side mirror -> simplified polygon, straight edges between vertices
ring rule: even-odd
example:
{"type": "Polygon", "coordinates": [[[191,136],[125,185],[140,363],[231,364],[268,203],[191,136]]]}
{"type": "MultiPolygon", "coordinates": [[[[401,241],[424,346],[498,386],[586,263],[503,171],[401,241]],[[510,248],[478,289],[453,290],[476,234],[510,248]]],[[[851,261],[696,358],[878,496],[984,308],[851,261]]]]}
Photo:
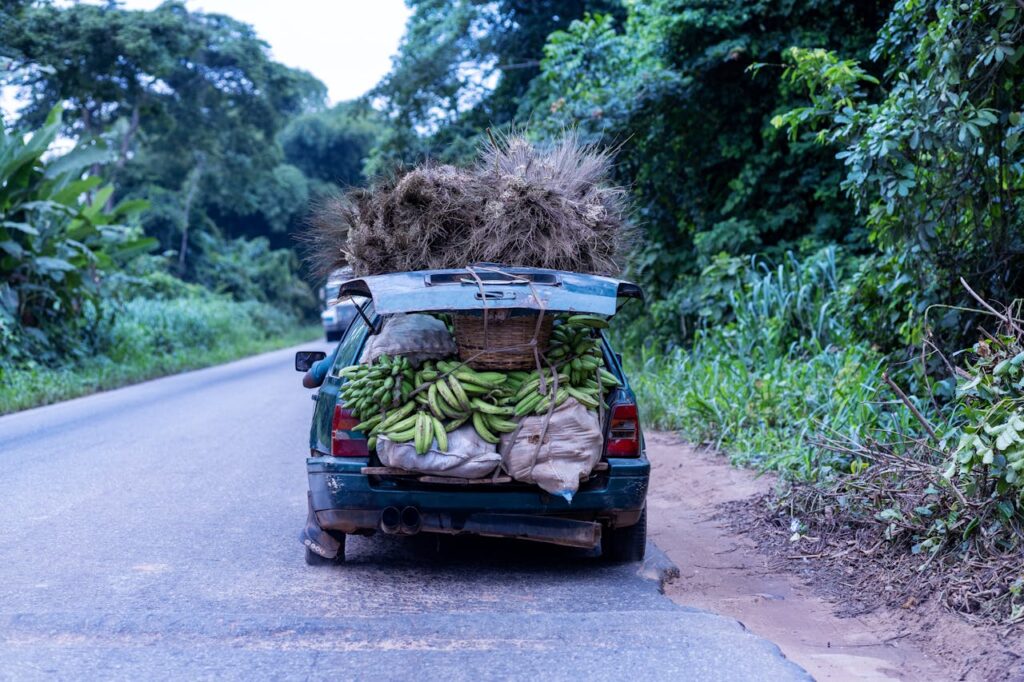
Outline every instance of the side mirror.
{"type": "Polygon", "coordinates": [[[298,351],[295,356],[295,370],[301,372],[306,372],[317,362],[326,358],[326,353],[321,351],[298,351]]]}

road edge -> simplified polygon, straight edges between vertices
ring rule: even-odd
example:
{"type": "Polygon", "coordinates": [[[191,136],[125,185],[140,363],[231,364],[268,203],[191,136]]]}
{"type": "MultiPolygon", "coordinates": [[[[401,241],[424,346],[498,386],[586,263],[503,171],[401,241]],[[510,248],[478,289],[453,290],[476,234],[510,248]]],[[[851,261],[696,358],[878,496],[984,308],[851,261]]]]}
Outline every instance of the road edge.
{"type": "Polygon", "coordinates": [[[664,595],[666,585],[680,576],[680,568],[671,558],[652,541],[648,541],[644,558],[637,570],[639,576],[657,582],[659,592],[664,595]]]}

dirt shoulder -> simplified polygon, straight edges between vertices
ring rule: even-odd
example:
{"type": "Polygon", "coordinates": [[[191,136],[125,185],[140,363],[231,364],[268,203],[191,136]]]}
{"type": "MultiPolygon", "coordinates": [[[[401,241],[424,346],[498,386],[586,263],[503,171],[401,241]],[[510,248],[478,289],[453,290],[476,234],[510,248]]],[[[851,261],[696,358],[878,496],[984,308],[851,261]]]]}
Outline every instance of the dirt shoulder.
{"type": "Polygon", "coordinates": [[[817,567],[796,548],[790,551],[776,543],[759,542],[764,531],[755,516],[757,505],[736,503],[755,500],[772,489],[774,479],[730,466],[724,457],[696,449],[672,434],[656,433],[646,436],[653,472],[648,502],[651,539],[680,567],[680,577],[666,585],[666,594],[679,603],[706,609],[736,618],[755,633],[776,642],[785,654],[820,680],[1017,679],[1024,671],[1013,672],[1021,659],[1004,646],[990,657],[993,639],[1007,636],[1003,629],[973,625],[933,604],[918,604],[904,610],[887,607],[882,599],[866,606],[862,594],[854,609],[843,599],[841,575],[829,575],[827,567],[817,567]],[[736,518],[747,513],[750,519],[736,518]]]}

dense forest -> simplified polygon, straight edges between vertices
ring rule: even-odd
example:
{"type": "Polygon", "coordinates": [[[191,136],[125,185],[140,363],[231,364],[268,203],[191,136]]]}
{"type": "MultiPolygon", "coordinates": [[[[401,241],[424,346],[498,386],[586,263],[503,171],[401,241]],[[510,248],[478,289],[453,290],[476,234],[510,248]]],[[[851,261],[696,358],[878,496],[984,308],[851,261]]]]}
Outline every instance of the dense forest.
{"type": "Polygon", "coordinates": [[[860,541],[883,538],[890,551],[878,560],[906,584],[940,586],[950,607],[988,619],[1024,619],[1024,579],[1019,576],[1024,518],[1024,323],[1021,316],[1024,188],[1024,7],[1014,0],[647,0],[407,0],[412,14],[391,71],[364,99],[327,107],[324,86],[309,74],[276,64],[250,26],[227,17],[190,11],[175,1],[147,13],[106,6],[9,1],[0,12],[2,76],[27,102],[0,137],[0,340],[6,397],[44,380],[57,386],[43,401],[117,380],[119,366],[147,362],[174,368],[174,353],[236,337],[269,339],[297,328],[316,308],[294,245],[308,207],[340,186],[367,182],[403,163],[468,161],[490,129],[522,131],[541,142],[575,129],[584,140],[615,148],[617,180],[631,187],[642,238],[626,273],[648,290],[648,306],[622,314],[617,330],[648,425],[672,429],[728,453],[735,462],[776,470],[790,484],[779,495],[795,537],[849,532],[860,541]],[[82,366],[94,367],[82,387],[65,378],[82,366]]]}

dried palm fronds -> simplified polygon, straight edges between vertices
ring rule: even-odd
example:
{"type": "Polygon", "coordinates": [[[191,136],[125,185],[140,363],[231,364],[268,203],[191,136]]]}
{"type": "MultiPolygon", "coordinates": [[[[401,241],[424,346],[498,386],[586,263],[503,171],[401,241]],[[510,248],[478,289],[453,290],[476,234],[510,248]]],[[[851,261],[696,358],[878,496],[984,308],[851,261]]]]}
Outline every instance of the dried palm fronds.
{"type": "Polygon", "coordinates": [[[573,134],[552,145],[539,148],[520,136],[505,137],[482,148],[480,160],[471,168],[427,164],[375,183],[368,189],[355,189],[327,200],[315,209],[306,238],[313,264],[322,274],[346,264],[352,266],[356,275],[463,266],[476,262],[542,267],[601,274],[617,274],[633,238],[626,190],[608,183],[612,159],[608,152],[580,143],[573,134]]]}

